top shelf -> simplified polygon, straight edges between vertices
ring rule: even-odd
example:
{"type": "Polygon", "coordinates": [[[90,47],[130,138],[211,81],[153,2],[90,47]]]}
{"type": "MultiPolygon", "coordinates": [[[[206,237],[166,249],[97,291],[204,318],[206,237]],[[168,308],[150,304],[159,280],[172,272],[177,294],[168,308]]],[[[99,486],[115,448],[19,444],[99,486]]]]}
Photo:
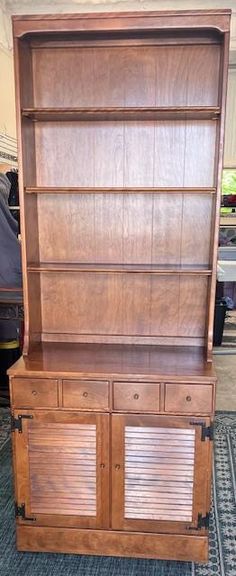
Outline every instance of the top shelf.
{"type": "Polygon", "coordinates": [[[207,106],[188,106],[184,107],[117,107],[61,108],[22,108],[22,116],[35,121],[98,121],[111,120],[109,121],[134,120],[216,120],[220,115],[220,108],[207,106]]]}

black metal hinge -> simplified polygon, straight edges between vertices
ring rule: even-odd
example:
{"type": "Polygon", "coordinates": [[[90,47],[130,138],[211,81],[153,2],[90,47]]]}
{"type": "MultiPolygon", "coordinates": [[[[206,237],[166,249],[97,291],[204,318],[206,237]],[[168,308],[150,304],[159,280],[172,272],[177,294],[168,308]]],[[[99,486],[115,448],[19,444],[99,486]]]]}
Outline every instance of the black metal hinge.
{"type": "Polygon", "coordinates": [[[15,517],[18,518],[22,518],[23,520],[32,521],[36,521],[36,518],[32,517],[27,517],[25,513],[25,504],[17,505],[19,504],[15,503],[15,517]]]}
{"type": "Polygon", "coordinates": [[[202,427],[202,431],[201,440],[204,441],[205,441],[206,438],[209,438],[210,441],[213,441],[213,423],[211,422],[210,426],[204,426],[202,427]]]}
{"type": "Polygon", "coordinates": [[[11,430],[14,431],[18,430],[19,433],[22,433],[22,419],[33,419],[33,417],[32,415],[22,414],[23,415],[18,415],[16,419],[12,414],[11,419],[11,430]]]}
{"type": "Polygon", "coordinates": [[[204,518],[200,512],[198,515],[198,520],[197,529],[205,528],[208,529],[209,527],[210,514],[208,512],[204,518]]]}
{"type": "Polygon", "coordinates": [[[190,424],[196,426],[201,426],[202,430],[201,431],[201,441],[205,441],[207,437],[210,441],[213,441],[213,422],[210,423],[210,426],[206,426],[206,422],[204,421],[191,421],[190,424]]]}

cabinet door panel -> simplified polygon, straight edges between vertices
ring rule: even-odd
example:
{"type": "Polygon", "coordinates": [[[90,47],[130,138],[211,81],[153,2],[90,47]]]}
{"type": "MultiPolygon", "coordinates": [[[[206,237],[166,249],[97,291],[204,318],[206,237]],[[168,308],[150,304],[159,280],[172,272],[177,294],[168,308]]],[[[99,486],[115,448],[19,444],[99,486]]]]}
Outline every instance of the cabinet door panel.
{"type": "Polygon", "coordinates": [[[35,411],[30,414],[32,418],[22,418],[23,432],[15,431],[14,436],[16,451],[16,475],[17,503],[25,503],[26,517],[35,518],[34,522],[43,525],[57,525],[85,527],[107,527],[109,510],[108,481],[109,468],[108,457],[108,415],[94,414],[84,414],[60,412],[46,412],[40,413],[35,411]]]}
{"type": "Polygon", "coordinates": [[[200,421],[194,419],[194,424],[188,419],[183,417],[135,416],[113,415],[112,420],[113,439],[112,454],[112,484],[113,492],[116,496],[113,501],[112,522],[112,527],[116,529],[149,531],[162,530],[169,532],[184,532],[197,528],[198,514],[205,515],[208,510],[208,483],[210,472],[210,444],[209,440],[202,441],[200,421]]]}

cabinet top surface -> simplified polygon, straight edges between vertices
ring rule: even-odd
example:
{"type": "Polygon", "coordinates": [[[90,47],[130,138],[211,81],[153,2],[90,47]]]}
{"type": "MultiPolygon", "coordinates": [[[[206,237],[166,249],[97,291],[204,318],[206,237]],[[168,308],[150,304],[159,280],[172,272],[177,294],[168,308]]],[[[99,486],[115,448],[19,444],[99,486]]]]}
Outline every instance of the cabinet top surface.
{"type": "Polygon", "coordinates": [[[36,346],[29,355],[20,358],[9,371],[10,376],[86,377],[99,378],[103,377],[141,379],[168,380],[187,381],[210,380],[215,379],[215,373],[211,363],[207,363],[200,348],[168,347],[140,345],[84,344],[62,344],[46,343],[36,346]]]}
{"type": "Polygon", "coordinates": [[[198,15],[210,15],[214,14],[219,15],[224,15],[231,14],[232,10],[229,8],[224,8],[216,9],[212,8],[212,9],[173,10],[143,11],[133,11],[111,12],[96,12],[80,13],[82,12],[74,13],[33,14],[21,14],[12,16],[12,20],[40,20],[44,18],[53,20],[58,19],[71,19],[104,18],[104,17],[108,18],[121,17],[121,18],[143,16],[148,17],[163,16],[167,16],[198,15]]]}
{"type": "Polygon", "coordinates": [[[94,30],[104,30],[140,29],[171,28],[175,29],[182,28],[209,28],[214,28],[222,32],[229,32],[231,9],[213,9],[211,10],[191,10],[169,11],[142,11],[134,12],[130,11],[122,12],[101,12],[62,14],[45,14],[23,15],[16,15],[12,16],[14,36],[19,38],[25,34],[37,32],[44,33],[60,31],[64,32],[94,30]]]}

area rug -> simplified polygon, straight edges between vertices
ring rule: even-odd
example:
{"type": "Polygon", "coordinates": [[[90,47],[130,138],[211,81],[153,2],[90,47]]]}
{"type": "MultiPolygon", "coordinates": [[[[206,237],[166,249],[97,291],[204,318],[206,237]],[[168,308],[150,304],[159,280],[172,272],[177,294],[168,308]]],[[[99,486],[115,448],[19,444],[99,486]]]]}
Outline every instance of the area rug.
{"type": "Polygon", "coordinates": [[[236,420],[236,413],[217,413],[215,427],[215,455],[213,473],[212,506],[210,524],[210,554],[208,564],[199,564],[136,559],[128,559],[108,557],[93,557],[76,555],[19,553],[15,548],[14,501],[12,493],[11,450],[9,435],[9,411],[5,409],[0,409],[0,418],[0,467],[0,576],[10,576],[14,573],[18,576],[236,576],[236,420]]]}

